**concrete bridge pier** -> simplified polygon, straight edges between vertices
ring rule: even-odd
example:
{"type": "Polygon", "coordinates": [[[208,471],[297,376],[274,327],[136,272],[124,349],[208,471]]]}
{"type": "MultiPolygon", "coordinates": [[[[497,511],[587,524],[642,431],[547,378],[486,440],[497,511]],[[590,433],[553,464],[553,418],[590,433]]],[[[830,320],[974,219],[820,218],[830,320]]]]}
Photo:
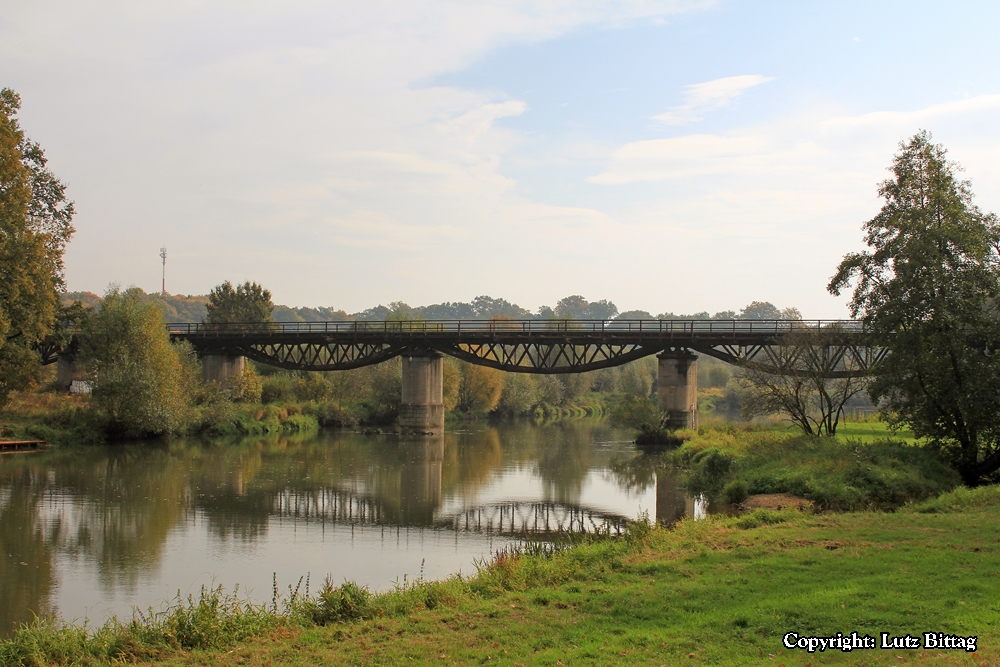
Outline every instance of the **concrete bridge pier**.
{"type": "Polygon", "coordinates": [[[201,356],[203,382],[207,384],[213,382],[221,386],[227,386],[237,381],[241,378],[244,371],[246,360],[244,356],[232,355],[221,353],[207,353],[201,356]]]}
{"type": "Polygon", "coordinates": [[[440,434],[444,429],[443,383],[443,355],[435,350],[421,349],[412,349],[402,354],[402,399],[398,424],[404,429],[421,433],[440,434]]]}
{"type": "Polygon", "coordinates": [[[62,392],[69,392],[71,388],[73,381],[80,380],[84,380],[83,370],[77,360],[75,355],[71,354],[58,354],[57,359],[57,377],[56,379],[57,389],[62,392]]]}
{"type": "Polygon", "coordinates": [[[668,415],[667,428],[672,429],[690,428],[697,429],[698,425],[697,396],[697,356],[686,350],[673,349],[664,351],[658,355],[658,407],[668,415]]]}

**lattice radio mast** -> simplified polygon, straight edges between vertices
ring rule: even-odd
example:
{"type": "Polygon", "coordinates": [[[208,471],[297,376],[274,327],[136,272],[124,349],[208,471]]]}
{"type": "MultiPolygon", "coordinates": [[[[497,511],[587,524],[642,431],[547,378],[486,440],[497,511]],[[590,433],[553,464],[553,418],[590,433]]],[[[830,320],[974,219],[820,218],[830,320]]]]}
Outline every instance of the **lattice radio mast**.
{"type": "Polygon", "coordinates": [[[165,267],[167,255],[167,249],[165,246],[160,248],[160,256],[162,260],[162,278],[161,295],[166,297],[165,282],[165,267]]]}

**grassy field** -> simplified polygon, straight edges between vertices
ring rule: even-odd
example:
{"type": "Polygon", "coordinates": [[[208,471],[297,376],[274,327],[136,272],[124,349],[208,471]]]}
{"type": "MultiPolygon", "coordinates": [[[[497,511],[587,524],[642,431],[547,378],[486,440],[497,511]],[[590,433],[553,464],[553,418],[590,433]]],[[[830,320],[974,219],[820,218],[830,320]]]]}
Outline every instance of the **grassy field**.
{"type": "MultiPolygon", "coordinates": [[[[322,612],[316,598],[268,626],[253,618],[262,636],[230,645],[238,630],[228,631],[208,649],[162,648],[119,658],[163,665],[582,665],[795,665],[1000,664],[1000,488],[990,487],[971,492],[960,490],[896,513],[801,514],[760,511],[742,516],[681,523],[674,531],[639,526],[625,539],[597,541],[550,555],[503,555],[470,580],[426,583],[371,598],[352,592],[347,604],[341,588],[326,592],[335,601],[322,612]],[[781,637],[790,630],[805,636],[856,632],[879,638],[882,631],[897,636],[937,632],[977,638],[977,651],[915,649],[812,652],[784,648],[781,637]],[[313,626],[304,617],[330,624],[313,626]]],[[[31,664],[30,647],[60,642],[28,633],[0,646],[0,659],[10,664],[31,664]]],[[[64,657],[63,662],[97,662],[97,649],[90,656],[64,657]]],[[[205,627],[224,625],[206,615],[205,627]]]]}

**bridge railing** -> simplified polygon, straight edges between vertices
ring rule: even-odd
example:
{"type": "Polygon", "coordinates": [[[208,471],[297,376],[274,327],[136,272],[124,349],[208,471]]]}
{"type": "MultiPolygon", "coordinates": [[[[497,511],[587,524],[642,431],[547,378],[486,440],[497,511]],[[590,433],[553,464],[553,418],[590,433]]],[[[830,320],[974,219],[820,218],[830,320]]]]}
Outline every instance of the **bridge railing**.
{"type": "Polygon", "coordinates": [[[363,334],[382,333],[421,335],[475,333],[511,333],[515,332],[549,334],[556,332],[631,333],[669,335],[753,333],[758,334],[782,334],[798,331],[838,330],[847,333],[864,333],[864,323],[854,320],[411,320],[407,321],[360,321],[229,323],[218,324],[198,323],[169,323],[167,328],[171,335],[205,337],[268,333],[277,334],[363,334]]]}

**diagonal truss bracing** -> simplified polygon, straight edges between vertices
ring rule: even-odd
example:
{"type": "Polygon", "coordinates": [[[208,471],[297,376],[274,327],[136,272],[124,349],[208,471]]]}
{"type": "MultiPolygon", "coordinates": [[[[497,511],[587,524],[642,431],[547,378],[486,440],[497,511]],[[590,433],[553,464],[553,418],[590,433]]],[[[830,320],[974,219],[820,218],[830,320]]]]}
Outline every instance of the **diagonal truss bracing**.
{"type": "Polygon", "coordinates": [[[607,343],[575,344],[560,342],[532,342],[517,344],[506,344],[494,342],[467,344],[462,343],[451,346],[435,346],[439,351],[465,361],[510,372],[553,374],[585,372],[620,365],[659,352],[663,347],[607,343]]]}
{"type": "Polygon", "coordinates": [[[889,348],[848,344],[804,345],[778,345],[721,345],[713,347],[695,347],[696,351],[732,364],[774,374],[807,377],[818,375],[829,378],[839,378],[856,377],[868,374],[888,353],[889,348]]]}
{"type": "Polygon", "coordinates": [[[315,344],[306,342],[294,343],[277,342],[233,347],[228,349],[257,361],[286,369],[323,371],[348,370],[382,362],[399,355],[405,346],[380,343],[315,344]]]}

